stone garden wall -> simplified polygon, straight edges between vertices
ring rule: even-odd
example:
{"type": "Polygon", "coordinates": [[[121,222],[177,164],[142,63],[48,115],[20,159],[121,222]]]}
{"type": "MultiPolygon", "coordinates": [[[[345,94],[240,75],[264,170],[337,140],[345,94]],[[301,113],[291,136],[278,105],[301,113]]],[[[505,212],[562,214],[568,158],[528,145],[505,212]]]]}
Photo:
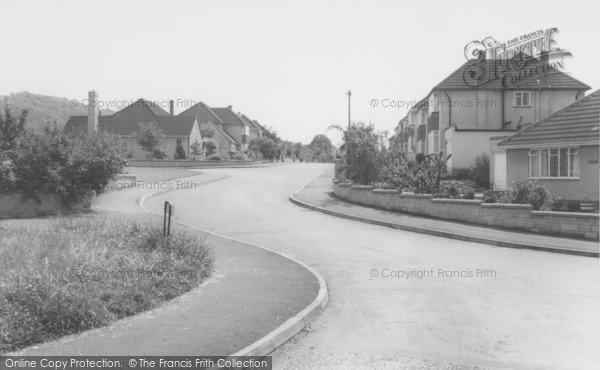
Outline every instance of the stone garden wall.
{"type": "Polygon", "coordinates": [[[537,233],[581,238],[595,240],[599,239],[599,215],[582,213],[533,211],[531,205],[513,204],[484,203],[480,200],[448,199],[437,199],[425,194],[401,193],[396,190],[373,189],[369,186],[336,183],[334,187],[334,193],[341,198],[361,204],[387,209],[444,219],[518,230],[537,233]]]}

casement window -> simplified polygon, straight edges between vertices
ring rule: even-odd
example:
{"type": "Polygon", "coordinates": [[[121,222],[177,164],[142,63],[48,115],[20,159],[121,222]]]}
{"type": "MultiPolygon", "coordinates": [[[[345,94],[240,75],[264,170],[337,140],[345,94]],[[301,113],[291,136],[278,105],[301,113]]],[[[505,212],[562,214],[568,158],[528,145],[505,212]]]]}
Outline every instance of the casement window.
{"type": "Polygon", "coordinates": [[[530,92],[526,91],[515,91],[514,94],[514,106],[517,107],[527,107],[531,106],[530,97],[530,92]]]}
{"type": "Polygon", "coordinates": [[[529,150],[529,178],[579,178],[579,148],[551,148],[549,149],[533,149],[529,150]]]}

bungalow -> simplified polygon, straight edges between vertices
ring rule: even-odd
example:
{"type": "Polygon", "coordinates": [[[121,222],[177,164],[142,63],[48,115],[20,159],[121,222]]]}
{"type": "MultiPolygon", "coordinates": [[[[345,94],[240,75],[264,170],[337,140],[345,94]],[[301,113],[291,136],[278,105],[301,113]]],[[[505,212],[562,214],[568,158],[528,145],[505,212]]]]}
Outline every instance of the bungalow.
{"type": "Polygon", "coordinates": [[[500,163],[496,162],[493,173],[504,175],[508,184],[516,180],[531,179],[539,179],[552,194],[567,200],[581,200],[585,198],[598,202],[599,196],[600,95],[600,89],[589,95],[542,119],[497,144],[497,149],[505,159],[500,163]]]}
{"type": "Polygon", "coordinates": [[[468,167],[472,165],[476,157],[484,153],[490,155],[490,139],[497,137],[507,137],[534,122],[567,106],[583,96],[590,87],[574,78],[556,69],[548,69],[546,60],[531,57],[518,53],[512,60],[496,60],[468,61],[431,89],[428,95],[412,106],[406,117],[400,120],[396,131],[401,140],[401,148],[408,153],[421,153],[428,154],[442,152],[451,156],[448,162],[448,167],[468,167]],[[533,72],[523,73],[524,70],[533,72]]]}
{"type": "Polygon", "coordinates": [[[126,139],[129,143],[132,159],[146,159],[149,154],[141,148],[137,142],[136,134],[140,123],[154,123],[164,133],[164,144],[162,148],[169,159],[174,159],[177,146],[182,146],[187,156],[191,142],[202,139],[196,117],[192,116],[173,116],[173,103],[171,102],[171,113],[167,112],[158,105],[143,99],[140,99],[119,111],[109,116],[99,116],[98,105],[98,95],[92,89],[89,93],[88,116],[70,116],[64,128],[64,132],[83,132],[92,133],[100,130],[118,135],[126,139]]]}

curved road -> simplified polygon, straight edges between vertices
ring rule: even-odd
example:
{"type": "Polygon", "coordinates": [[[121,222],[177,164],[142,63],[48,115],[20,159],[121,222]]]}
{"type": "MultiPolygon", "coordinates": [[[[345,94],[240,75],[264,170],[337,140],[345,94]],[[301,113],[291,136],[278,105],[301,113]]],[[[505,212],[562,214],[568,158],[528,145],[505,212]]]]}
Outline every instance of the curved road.
{"type": "Polygon", "coordinates": [[[230,178],[191,189],[168,193],[148,200],[148,209],[160,210],[165,199],[173,202],[177,218],[201,228],[234,237],[291,255],[313,267],[326,279],[330,293],[330,305],[312,324],[273,353],[274,368],[371,367],[447,367],[452,365],[519,368],[569,368],[598,368],[598,346],[600,342],[600,293],[598,279],[598,259],[534,251],[502,248],[391,229],[334,217],[295,206],[288,201],[288,195],[328,169],[330,165],[296,163],[274,167],[202,170],[230,174],[230,178]]]}

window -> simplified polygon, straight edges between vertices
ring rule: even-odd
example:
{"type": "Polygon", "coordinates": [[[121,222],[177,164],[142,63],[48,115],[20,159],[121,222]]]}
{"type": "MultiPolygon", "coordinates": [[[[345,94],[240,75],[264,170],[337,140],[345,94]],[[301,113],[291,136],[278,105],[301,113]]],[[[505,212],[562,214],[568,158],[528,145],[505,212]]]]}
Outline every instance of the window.
{"type": "Polygon", "coordinates": [[[579,157],[578,148],[552,148],[550,149],[531,149],[528,154],[529,160],[529,178],[579,178],[579,157]]]}
{"type": "Polygon", "coordinates": [[[181,138],[177,138],[176,140],[176,144],[177,146],[181,146],[182,144],[182,140],[181,138]]]}
{"type": "Polygon", "coordinates": [[[514,106],[517,107],[528,107],[531,105],[530,102],[530,92],[526,91],[515,91],[514,94],[514,106]]]}

